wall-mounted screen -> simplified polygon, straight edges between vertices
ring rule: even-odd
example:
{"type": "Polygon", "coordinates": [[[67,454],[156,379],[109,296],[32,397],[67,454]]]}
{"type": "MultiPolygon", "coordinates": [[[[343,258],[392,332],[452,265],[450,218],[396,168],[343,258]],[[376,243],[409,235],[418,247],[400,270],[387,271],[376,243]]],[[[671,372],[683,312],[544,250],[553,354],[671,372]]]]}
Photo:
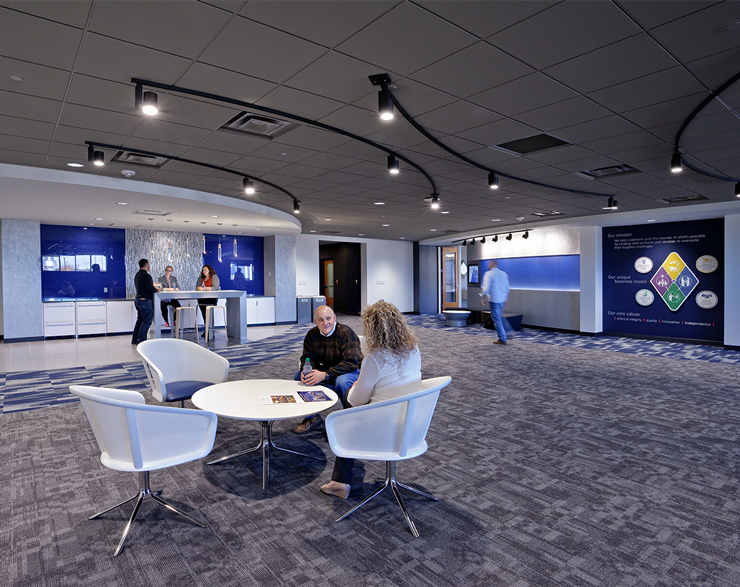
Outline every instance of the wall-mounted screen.
{"type": "Polygon", "coordinates": [[[480,283],[479,265],[477,263],[468,265],[468,285],[479,285],[480,283]]]}

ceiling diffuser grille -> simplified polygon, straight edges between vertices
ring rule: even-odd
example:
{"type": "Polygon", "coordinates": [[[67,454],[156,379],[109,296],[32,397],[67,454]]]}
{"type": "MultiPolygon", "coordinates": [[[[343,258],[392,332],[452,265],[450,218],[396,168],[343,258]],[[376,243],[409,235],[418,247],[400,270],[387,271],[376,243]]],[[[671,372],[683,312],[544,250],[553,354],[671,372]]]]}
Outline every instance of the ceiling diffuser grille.
{"type": "Polygon", "coordinates": [[[621,164],[612,166],[577,172],[575,175],[586,177],[590,179],[609,177],[620,175],[624,175],[636,173],[640,171],[626,164],[621,164]]]}
{"type": "Polygon", "coordinates": [[[707,200],[708,198],[699,194],[695,194],[693,195],[676,197],[672,198],[667,198],[657,200],[667,204],[681,204],[689,202],[707,200]]]}
{"type": "Polygon", "coordinates": [[[544,133],[524,138],[494,145],[493,148],[520,155],[532,153],[570,144],[566,141],[560,139],[544,133]]]}
{"type": "Polygon", "coordinates": [[[155,156],[126,151],[119,151],[112,157],[112,161],[117,161],[123,163],[127,163],[135,165],[142,165],[159,168],[163,166],[169,159],[165,157],[155,156]]]}
{"type": "Polygon", "coordinates": [[[265,138],[271,139],[284,133],[296,126],[297,123],[277,118],[260,115],[244,111],[240,113],[229,121],[220,127],[221,130],[265,138]]]}

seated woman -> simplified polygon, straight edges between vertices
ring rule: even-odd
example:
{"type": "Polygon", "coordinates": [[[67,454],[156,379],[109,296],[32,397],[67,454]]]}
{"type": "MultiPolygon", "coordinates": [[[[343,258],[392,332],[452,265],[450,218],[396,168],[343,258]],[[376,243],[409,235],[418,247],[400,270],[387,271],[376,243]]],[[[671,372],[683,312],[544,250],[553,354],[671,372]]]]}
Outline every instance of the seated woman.
{"type": "MultiPolygon", "coordinates": [[[[357,381],[350,389],[345,400],[345,407],[357,406],[410,394],[421,389],[421,359],[417,340],[400,311],[392,304],[381,300],[365,308],[362,313],[364,332],[363,351],[365,355],[357,381]]],[[[354,459],[349,459],[337,457],[331,481],[320,488],[323,493],[347,499],[351,488],[354,459]]]]}

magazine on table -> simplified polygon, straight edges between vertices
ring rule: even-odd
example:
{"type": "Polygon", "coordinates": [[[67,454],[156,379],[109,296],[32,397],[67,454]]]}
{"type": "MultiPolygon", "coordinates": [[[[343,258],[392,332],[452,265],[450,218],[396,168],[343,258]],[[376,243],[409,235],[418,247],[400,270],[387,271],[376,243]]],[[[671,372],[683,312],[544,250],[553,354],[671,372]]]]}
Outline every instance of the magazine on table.
{"type": "Polygon", "coordinates": [[[298,393],[301,398],[304,402],[325,401],[332,401],[327,394],[320,390],[299,390],[298,393]]]}
{"type": "Polygon", "coordinates": [[[293,403],[297,403],[295,395],[272,395],[270,396],[263,396],[261,399],[263,404],[278,404],[293,403]]]}

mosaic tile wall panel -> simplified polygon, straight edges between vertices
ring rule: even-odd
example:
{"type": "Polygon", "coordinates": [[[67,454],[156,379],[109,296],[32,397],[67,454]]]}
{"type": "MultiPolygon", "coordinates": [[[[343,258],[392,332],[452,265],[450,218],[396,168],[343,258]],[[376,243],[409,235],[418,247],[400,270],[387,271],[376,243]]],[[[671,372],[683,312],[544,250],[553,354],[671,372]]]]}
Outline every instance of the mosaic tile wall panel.
{"type": "Polygon", "coordinates": [[[132,297],[135,293],[134,286],[134,277],[138,269],[138,261],[142,258],[148,259],[151,267],[150,272],[154,280],[164,274],[164,270],[167,265],[171,265],[182,289],[194,289],[197,278],[202,266],[202,233],[196,233],[126,229],[126,292],[128,297],[132,297]]]}

